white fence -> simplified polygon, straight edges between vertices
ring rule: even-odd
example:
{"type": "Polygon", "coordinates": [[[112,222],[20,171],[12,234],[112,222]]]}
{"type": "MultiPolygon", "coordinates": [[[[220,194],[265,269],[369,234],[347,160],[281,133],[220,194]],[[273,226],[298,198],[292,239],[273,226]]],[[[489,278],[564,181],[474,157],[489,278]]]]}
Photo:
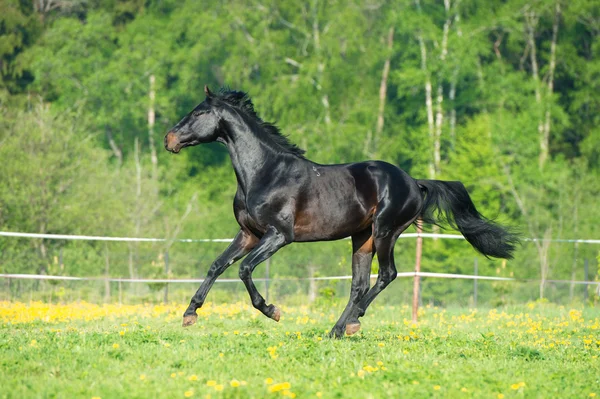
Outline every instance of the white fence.
{"type": "MultiPolygon", "coordinates": [[[[137,242],[156,243],[173,241],[184,243],[222,243],[231,242],[232,238],[210,239],[181,239],[169,240],[162,238],[116,237],[77,235],[43,234],[0,231],[0,237],[17,238],[47,239],[52,240],[75,240],[117,242],[137,242]]],[[[84,277],[32,274],[5,274],[0,274],[0,278],[9,280],[43,280],[66,281],[97,281],[107,283],[119,283],[119,291],[122,283],[170,284],[191,283],[201,283],[203,279],[190,279],[164,278],[160,279],[140,278],[84,277]]],[[[476,297],[477,281],[500,281],[542,284],[540,279],[521,279],[513,277],[491,276],[471,274],[434,273],[417,271],[397,273],[399,278],[413,278],[417,283],[421,277],[440,279],[474,280],[476,297]]],[[[255,281],[265,282],[266,286],[273,282],[286,281],[312,281],[345,280],[352,279],[350,275],[327,276],[295,278],[287,278],[279,277],[273,280],[267,272],[266,278],[254,278],[255,281]]],[[[401,234],[400,239],[416,238],[464,239],[463,235],[422,233],[401,234]]],[[[522,241],[548,241],[560,243],[574,243],[595,245],[600,244],[600,239],[550,239],[526,238],[522,241]]],[[[561,280],[545,279],[543,283],[551,283],[590,286],[594,286],[596,292],[600,293],[600,281],[570,280],[561,280]]],[[[216,280],[219,283],[238,283],[239,279],[224,278],[216,280]]],[[[418,287],[412,299],[417,302],[418,287]]],[[[168,287],[165,287],[165,300],[167,299],[168,287]]],[[[377,278],[375,274],[370,278],[377,278]]]]}

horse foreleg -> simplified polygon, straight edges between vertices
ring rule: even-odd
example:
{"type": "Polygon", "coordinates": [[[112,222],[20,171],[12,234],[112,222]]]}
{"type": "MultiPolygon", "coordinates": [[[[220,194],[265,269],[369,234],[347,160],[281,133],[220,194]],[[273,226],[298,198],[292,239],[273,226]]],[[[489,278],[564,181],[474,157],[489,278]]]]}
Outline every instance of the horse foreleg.
{"type": "Polygon", "coordinates": [[[252,280],[252,273],[256,266],[270,257],[278,250],[288,243],[283,234],[273,227],[270,227],[253,250],[249,253],[240,266],[239,272],[239,276],[246,287],[252,303],[254,307],[260,311],[266,316],[276,321],[280,320],[280,310],[272,304],[266,305],[265,300],[259,292],[252,280]]]}
{"type": "Polygon", "coordinates": [[[218,277],[230,266],[249,252],[256,244],[258,240],[255,236],[242,230],[240,230],[226,250],[214,261],[208,271],[207,276],[193,297],[183,317],[183,326],[186,327],[192,325],[196,322],[197,318],[196,310],[202,306],[210,289],[218,277]]]}

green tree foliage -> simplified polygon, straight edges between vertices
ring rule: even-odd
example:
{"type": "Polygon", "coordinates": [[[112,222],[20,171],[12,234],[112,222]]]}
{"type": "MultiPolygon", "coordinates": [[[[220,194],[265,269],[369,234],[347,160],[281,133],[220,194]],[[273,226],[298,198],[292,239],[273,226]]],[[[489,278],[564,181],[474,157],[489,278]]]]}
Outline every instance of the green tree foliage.
{"type": "MultiPolygon", "coordinates": [[[[236,229],[230,206],[236,183],[226,152],[217,145],[200,146],[173,157],[161,150],[162,134],[203,98],[203,84],[247,90],[264,120],[275,121],[292,140],[308,150],[308,157],[321,163],[350,162],[374,157],[395,163],[416,177],[464,181],[481,212],[517,226],[525,236],[564,238],[597,235],[600,158],[600,62],[599,58],[600,8],[595,1],[519,0],[483,2],[471,0],[389,0],[380,2],[311,0],[300,2],[255,1],[197,2],[118,0],[106,2],[56,2],[57,8],[39,9],[18,1],[3,2],[0,22],[1,102],[13,105],[2,120],[11,133],[0,133],[3,170],[0,204],[0,228],[21,231],[102,234],[204,237],[230,237],[236,229]],[[30,93],[29,111],[10,119],[23,105],[23,93],[30,93]],[[43,152],[31,134],[53,138],[43,152]],[[32,106],[40,97],[47,106],[32,106]],[[156,116],[154,125],[148,121],[151,110],[156,116]]],[[[514,260],[503,269],[498,262],[480,259],[481,273],[505,272],[522,277],[569,278],[580,271],[581,258],[594,256],[591,247],[527,242],[514,260]]],[[[321,275],[348,272],[348,245],[315,244],[284,250],[273,259],[282,275],[304,275],[315,266],[321,275]]],[[[436,240],[425,242],[424,270],[471,273],[475,254],[465,242],[436,240]]],[[[144,275],[143,253],[155,261],[167,246],[122,245],[127,260],[114,273],[144,275]]],[[[174,255],[174,272],[186,276],[205,269],[221,247],[203,247],[196,258],[174,255]]],[[[401,240],[396,248],[399,270],[409,270],[414,260],[414,243],[401,240]]],[[[0,260],[14,270],[32,271],[32,262],[16,262],[18,250],[0,260]]],[[[173,244],[175,254],[185,250],[178,244],[173,244]]]]}

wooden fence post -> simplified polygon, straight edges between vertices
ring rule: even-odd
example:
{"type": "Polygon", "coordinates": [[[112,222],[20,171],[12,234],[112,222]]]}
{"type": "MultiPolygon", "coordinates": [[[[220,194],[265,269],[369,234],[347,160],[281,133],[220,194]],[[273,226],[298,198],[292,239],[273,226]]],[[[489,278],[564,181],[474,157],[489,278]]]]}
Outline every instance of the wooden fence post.
{"type": "Polygon", "coordinates": [[[417,230],[416,251],[415,272],[413,288],[413,298],[412,315],[412,319],[413,323],[418,323],[418,312],[420,288],[420,277],[418,273],[420,273],[421,266],[422,248],[422,238],[421,234],[422,232],[421,223],[420,219],[417,223],[417,230]]]}

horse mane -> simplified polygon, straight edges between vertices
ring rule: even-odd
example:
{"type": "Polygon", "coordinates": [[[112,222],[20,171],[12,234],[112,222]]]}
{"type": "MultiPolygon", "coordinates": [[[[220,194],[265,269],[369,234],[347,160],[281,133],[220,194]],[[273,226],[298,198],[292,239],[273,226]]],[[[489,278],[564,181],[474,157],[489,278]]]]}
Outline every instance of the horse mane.
{"type": "Polygon", "coordinates": [[[212,97],[240,110],[247,116],[254,120],[268,135],[271,140],[285,151],[302,158],[305,151],[289,140],[287,136],[282,133],[276,125],[262,120],[257,113],[251,100],[247,93],[240,91],[232,90],[225,87],[220,89],[218,93],[213,93],[212,97]]]}

